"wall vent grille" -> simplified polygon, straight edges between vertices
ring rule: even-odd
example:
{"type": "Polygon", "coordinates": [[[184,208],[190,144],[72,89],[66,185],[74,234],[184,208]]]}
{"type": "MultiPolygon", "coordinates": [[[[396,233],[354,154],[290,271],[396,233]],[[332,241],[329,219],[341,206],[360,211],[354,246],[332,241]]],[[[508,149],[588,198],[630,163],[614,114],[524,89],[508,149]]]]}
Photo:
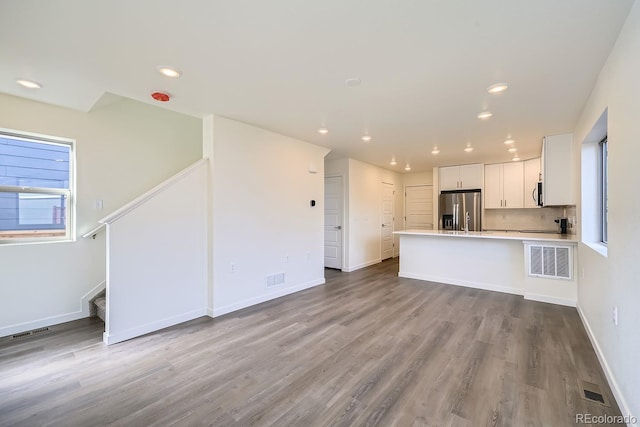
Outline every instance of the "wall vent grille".
{"type": "Polygon", "coordinates": [[[572,280],[572,246],[567,246],[547,245],[525,244],[525,249],[528,260],[528,275],[534,277],[539,277],[572,280]]]}
{"type": "Polygon", "coordinates": [[[17,339],[24,338],[35,335],[41,334],[45,332],[49,332],[51,328],[47,327],[42,327],[44,328],[40,328],[29,331],[18,333],[11,336],[12,339],[17,339]]]}
{"type": "Polygon", "coordinates": [[[276,273],[278,274],[274,274],[266,276],[266,284],[268,288],[284,284],[285,282],[285,273],[276,273]]]}

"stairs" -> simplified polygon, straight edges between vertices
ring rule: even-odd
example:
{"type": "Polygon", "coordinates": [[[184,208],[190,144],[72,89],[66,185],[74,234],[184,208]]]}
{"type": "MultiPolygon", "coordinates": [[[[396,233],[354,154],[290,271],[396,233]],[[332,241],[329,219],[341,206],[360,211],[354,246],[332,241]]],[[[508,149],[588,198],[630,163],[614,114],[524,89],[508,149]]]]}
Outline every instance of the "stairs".
{"type": "Polygon", "coordinates": [[[105,321],[106,305],[106,291],[103,291],[97,295],[91,300],[89,304],[90,308],[90,316],[93,317],[98,316],[101,320],[105,321]]]}
{"type": "Polygon", "coordinates": [[[98,297],[94,302],[95,307],[96,305],[96,313],[97,317],[98,317],[104,321],[105,321],[106,300],[106,296],[100,296],[102,297],[98,297]]]}

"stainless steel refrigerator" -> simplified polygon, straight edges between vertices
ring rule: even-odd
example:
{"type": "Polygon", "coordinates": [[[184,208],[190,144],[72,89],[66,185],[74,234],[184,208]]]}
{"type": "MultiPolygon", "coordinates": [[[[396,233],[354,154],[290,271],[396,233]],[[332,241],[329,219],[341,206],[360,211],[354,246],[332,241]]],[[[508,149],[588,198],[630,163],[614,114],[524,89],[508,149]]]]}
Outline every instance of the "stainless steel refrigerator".
{"type": "Polygon", "coordinates": [[[481,190],[457,190],[453,191],[442,191],[439,198],[439,229],[463,231],[465,228],[466,219],[468,214],[469,227],[468,231],[481,231],[481,190]]]}

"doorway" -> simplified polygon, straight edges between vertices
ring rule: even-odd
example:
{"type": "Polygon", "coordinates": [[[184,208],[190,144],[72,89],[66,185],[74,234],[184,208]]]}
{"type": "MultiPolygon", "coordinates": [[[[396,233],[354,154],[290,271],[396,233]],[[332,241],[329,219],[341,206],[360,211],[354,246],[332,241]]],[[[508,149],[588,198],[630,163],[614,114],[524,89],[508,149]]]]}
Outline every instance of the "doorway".
{"type": "Polygon", "coordinates": [[[324,263],[325,267],[337,269],[342,269],[343,264],[343,179],[340,175],[332,177],[325,177],[324,188],[324,263]]]}
{"type": "Polygon", "coordinates": [[[394,227],[394,185],[382,182],[382,192],[381,215],[382,220],[381,229],[381,260],[392,258],[394,253],[394,239],[393,235],[394,227]]]}

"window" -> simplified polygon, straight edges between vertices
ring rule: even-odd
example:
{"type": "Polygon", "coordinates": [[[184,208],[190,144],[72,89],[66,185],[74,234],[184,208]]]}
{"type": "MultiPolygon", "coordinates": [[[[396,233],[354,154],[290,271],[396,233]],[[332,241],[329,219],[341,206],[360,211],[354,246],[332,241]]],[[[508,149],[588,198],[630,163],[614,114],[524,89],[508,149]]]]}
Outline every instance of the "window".
{"type": "Polygon", "coordinates": [[[72,226],[73,222],[73,190],[74,162],[73,141],[64,139],[4,130],[0,130],[0,242],[5,243],[28,241],[43,241],[67,240],[73,238],[72,226]]]}
{"type": "Polygon", "coordinates": [[[601,189],[600,194],[601,198],[600,202],[601,208],[601,242],[607,245],[608,239],[608,234],[607,230],[608,222],[608,160],[607,135],[599,142],[599,156],[601,176],[601,189]]]}
{"type": "Polygon", "coordinates": [[[607,119],[609,110],[605,109],[583,141],[581,148],[581,218],[582,222],[581,229],[581,240],[584,244],[604,257],[608,256],[607,246],[608,236],[608,151],[607,139],[608,131],[607,119]]]}

